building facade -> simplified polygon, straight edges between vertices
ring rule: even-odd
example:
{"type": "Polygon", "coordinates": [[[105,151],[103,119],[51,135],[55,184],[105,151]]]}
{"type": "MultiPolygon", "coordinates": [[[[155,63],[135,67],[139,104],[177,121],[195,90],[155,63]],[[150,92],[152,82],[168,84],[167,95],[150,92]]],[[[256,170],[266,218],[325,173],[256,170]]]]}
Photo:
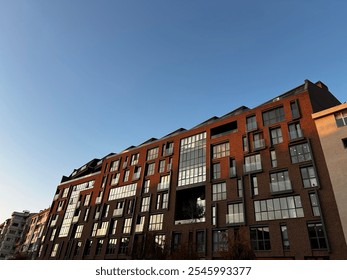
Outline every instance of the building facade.
{"type": "Polygon", "coordinates": [[[345,177],[345,166],[347,166],[347,104],[345,103],[314,114],[313,115],[322,146],[328,170],[330,177],[335,198],[343,228],[345,240],[347,240],[347,209],[346,205],[347,197],[347,185],[345,177]]]}
{"type": "Polygon", "coordinates": [[[221,117],[214,117],[188,130],[179,129],[160,139],[150,139],[136,147],[132,146],[120,153],[93,160],[76,170],[68,177],[63,177],[54,197],[40,250],[39,259],[244,259],[248,258],[265,259],[347,259],[347,250],[339,214],[320,141],[312,114],[340,104],[322,82],[312,83],[307,80],[303,84],[253,109],[241,107],[221,117]]]}
{"type": "Polygon", "coordinates": [[[17,246],[19,244],[25,229],[26,222],[30,215],[30,211],[25,211],[21,212],[13,212],[11,219],[7,219],[3,226],[2,226],[0,247],[0,260],[9,259],[14,258],[17,246]]]}
{"type": "Polygon", "coordinates": [[[26,259],[36,259],[40,248],[45,225],[48,218],[49,212],[49,207],[48,209],[43,210],[38,213],[32,215],[27,221],[26,225],[27,229],[17,250],[19,255],[26,259]]]}

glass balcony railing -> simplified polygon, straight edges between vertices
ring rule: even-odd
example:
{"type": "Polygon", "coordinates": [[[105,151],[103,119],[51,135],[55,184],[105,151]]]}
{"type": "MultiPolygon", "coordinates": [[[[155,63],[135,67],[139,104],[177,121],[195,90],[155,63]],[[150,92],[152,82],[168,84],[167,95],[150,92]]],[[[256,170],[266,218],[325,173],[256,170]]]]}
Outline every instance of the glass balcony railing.
{"type": "Polygon", "coordinates": [[[244,173],[246,173],[262,170],[262,166],[261,162],[253,162],[255,163],[250,163],[244,164],[244,173]]]}

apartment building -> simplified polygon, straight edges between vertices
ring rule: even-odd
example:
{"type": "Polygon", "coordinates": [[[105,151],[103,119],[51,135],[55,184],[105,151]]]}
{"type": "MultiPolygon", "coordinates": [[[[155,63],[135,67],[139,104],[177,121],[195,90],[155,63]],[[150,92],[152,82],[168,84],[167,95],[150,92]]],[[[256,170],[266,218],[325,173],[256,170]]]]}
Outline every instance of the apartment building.
{"type": "Polygon", "coordinates": [[[347,259],[347,249],[339,212],[319,136],[312,114],[341,104],[322,82],[313,83],[307,80],[303,84],[252,109],[243,106],[221,117],[213,117],[188,130],[181,128],[159,139],[152,138],[137,146],[132,146],[119,153],[112,153],[101,159],[95,159],[63,177],[54,196],[39,255],[40,259],[242,259],[250,258],[263,259],[347,259]]]}
{"type": "Polygon", "coordinates": [[[2,227],[2,230],[0,234],[1,238],[0,239],[0,260],[9,259],[14,258],[16,250],[17,245],[19,244],[25,229],[26,220],[30,217],[30,211],[24,211],[22,212],[13,212],[11,218],[6,220],[6,221],[2,227]]]}
{"type": "Polygon", "coordinates": [[[18,254],[20,254],[22,258],[29,259],[36,259],[38,254],[42,239],[45,224],[48,218],[49,212],[49,208],[42,210],[38,213],[32,214],[28,220],[27,218],[26,227],[27,228],[23,236],[20,245],[17,250],[18,254]]]}
{"type": "Polygon", "coordinates": [[[331,181],[334,194],[340,217],[342,224],[345,240],[347,240],[347,209],[346,205],[347,197],[347,185],[344,172],[347,165],[347,104],[344,103],[316,113],[312,115],[315,122],[320,139],[329,174],[331,181]]]}

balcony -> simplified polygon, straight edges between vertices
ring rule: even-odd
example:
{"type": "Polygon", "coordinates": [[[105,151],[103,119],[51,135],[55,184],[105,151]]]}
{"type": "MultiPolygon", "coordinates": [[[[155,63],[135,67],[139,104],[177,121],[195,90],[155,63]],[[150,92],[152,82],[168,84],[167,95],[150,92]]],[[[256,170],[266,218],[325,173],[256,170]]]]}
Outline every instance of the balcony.
{"type": "Polygon", "coordinates": [[[260,171],[262,170],[262,166],[261,162],[252,162],[254,163],[250,163],[244,164],[244,173],[248,173],[253,172],[260,171]]]}

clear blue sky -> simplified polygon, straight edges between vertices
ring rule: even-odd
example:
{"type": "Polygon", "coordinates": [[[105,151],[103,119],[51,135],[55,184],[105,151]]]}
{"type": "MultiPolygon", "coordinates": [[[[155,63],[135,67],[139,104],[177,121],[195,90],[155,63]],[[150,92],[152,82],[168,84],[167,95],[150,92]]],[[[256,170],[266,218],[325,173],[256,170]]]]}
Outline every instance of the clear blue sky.
{"type": "Polygon", "coordinates": [[[187,0],[60,1],[34,0],[0,0],[0,223],[14,212],[26,209],[34,212],[49,206],[63,174],[67,175],[93,158],[100,158],[111,152],[118,152],[131,145],[137,145],[152,137],[159,138],[181,127],[189,128],[215,115],[220,116],[242,105],[253,107],[301,84],[307,79],[313,82],[322,80],[341,101],[347,100],[347,1],[307,1],[187,0]]]}

